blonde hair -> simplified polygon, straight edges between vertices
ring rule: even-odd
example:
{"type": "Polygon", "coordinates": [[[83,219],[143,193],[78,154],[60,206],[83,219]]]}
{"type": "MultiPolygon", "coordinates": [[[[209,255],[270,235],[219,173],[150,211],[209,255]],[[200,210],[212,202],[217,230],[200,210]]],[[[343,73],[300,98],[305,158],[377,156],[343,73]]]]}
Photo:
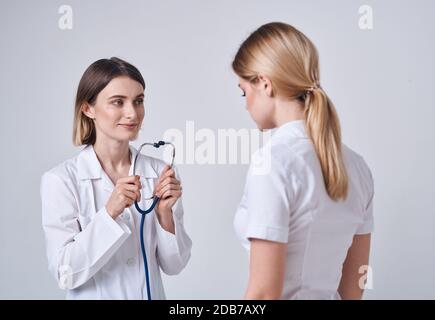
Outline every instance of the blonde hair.
{"type": "Polygon", "coordinates": [[[107,85],[113,79],[120,76],[126,76],[140,83],[145,90],[145,84],[144,80],[138,69],[129,63],[116,57],[108,59],[100,59],[91,64],[85,71],[79,83],[76,96],[73,127],[73,144],[78,146],[81,145],[93,145],[96,140],[96,131],[94,121],[83,113],[83,104],[95,105],[98,95],[107,85]]]}
{"type": "Polygon", "coordinates": [[[340,123],[334,105],[320,85],[319,80],[319,61],[317,49],[311,41],[301,32],[288,24],[277,22],[273,22],[262,26],[252,33],[241,45],[232,64],[233,71],[240,77],[250,82],[256,82],[260,74],[267,76],[271,81],[274,94],[291,100],[298,99],[304,103],[304,112],[308,134],[312,141],[319,160],[327,193],[331,199],[338,201],[347,197],[348,189],[348,176],[343,160],[340,123]]]}

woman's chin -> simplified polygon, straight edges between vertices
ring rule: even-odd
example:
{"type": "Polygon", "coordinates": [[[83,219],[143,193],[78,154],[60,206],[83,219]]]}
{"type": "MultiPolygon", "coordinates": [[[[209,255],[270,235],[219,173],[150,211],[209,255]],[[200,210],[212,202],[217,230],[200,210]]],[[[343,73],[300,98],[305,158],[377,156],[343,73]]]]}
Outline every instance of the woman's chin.
{"type": "Polygon", "coordinates": [[[119,134],[116,140],[121,141],[133,141],[137,139],[139,135],[137,131],[136,133],[133,132],[129,133],[125,133],[120,135],[119,134]]]}
{"type": "Polygon", "coordinates": [[[128,141],[133,141],[137,139],[139,135],[139,133],[137,132],[135,133],[130,134],[128,138],[130,140],[128,141]]]}

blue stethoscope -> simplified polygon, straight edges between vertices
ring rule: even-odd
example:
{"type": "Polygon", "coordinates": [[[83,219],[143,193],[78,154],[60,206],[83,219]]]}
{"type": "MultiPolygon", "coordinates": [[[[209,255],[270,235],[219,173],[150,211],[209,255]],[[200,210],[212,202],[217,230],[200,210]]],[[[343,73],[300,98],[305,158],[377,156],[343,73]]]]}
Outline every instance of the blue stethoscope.
{"type": "MultiPolygon", "coordinates": [[[[159,196],[153,195],[152,196],[144,199],[149,200],[153,199],[151,206],[147,209],[144,210],[140,208],[137,201],[134,204],[137,211],[141,214],[140,235],[141,248],[145,270],[147,294],[148,300],[152,300],[151,295],[149,275],[148,265],[147,260],[146,252],[144,242],[144,226],[145,216],[152,211],[160,200],[159,196]]],[[[136,165],[137,159],[143,146],[148,145],[158,148],[161,146],[168,145],[172,146],[173,150],[172,151],[172,158],[170,166],[172,168],[174,162],[175,156],[175,146],[170,142],[160,141],[156,143],[144,143],[139,147],[133,163],[133,175],[135,175],[136,165]]]]}

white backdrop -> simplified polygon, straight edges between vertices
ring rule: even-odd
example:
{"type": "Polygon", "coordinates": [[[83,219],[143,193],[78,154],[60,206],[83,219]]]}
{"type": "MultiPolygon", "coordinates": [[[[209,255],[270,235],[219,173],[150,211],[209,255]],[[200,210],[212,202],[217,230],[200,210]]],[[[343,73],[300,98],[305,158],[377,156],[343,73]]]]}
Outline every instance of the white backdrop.
{"type": "MultiPolygon", "coordinates": [[[[366,292],[366,298],[435,298],[435,211],[435,151],[434,57],[435,1],[380,1],[335,0],[321,1],[133,1],[1,1],[0,6],[0,25],[1,53],[0,66],[1,120],[1,151],[0,298],[61,299],[65,296],[48,273],[42,232],[39,187],[40,177],[43,172],[78,152],[71,142],[74,95],[80,78],[87,65],[100,58],[118,56],[136,65],[141,71],[147,84],[144,128],[138,141],[159,140],[167,129],[185,130],[187,121],[193,121],[196,129],[254,128],[230,68],[231,60],[239,45],[252,31],[265,22],[280,21],[292,24],[307,34],[319,48],[321,62],[321,83],[336,105],[342,122],[344,142],[365,157],[374,175],[376,192],[375,201],[376,232],[373,237],[371,264],[373,272],[373,288],[366,292]],[[373,11],[373,29],[361,29],[359,8],[367,4],[373,11]],[[58,24],[63,14],[58,11],[62,5],[69,5],[73,12],[72,29],[63,30],[58,24]]],[[[164,278],[168,298],[197,299],[236,299],[242,296],[247,280],[247,256],[235,237],[232,220],[242,193],[247,164],[202,164],[179,164],[184,186],[185,223],[193,241],[192,258],[186,269],[178,276],[164,278]]]]}

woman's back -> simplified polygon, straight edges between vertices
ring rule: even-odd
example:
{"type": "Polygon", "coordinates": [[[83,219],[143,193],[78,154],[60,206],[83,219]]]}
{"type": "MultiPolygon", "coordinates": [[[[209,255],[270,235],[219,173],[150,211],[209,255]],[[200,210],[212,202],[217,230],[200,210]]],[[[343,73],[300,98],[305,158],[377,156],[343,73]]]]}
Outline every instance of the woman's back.
{"type": "Polygon", "coordinates": [[[247,239],[258,237],[266,240],[288,242],[284,285],[282,299],[338,299],[337,290],[340,282],[342,266],[355,234],[371,233],[373,226],[373,219],[371,209],[371,201],[373,193],[373,184],[370,172],[362,157],[343,145],[343,156],[349,179],[348,197],[343,201],[334,201],[327,195],[319,161],[311,141],[307,136],[304,121],[292,121],[277,129],[270,142],[262,151],[262,156],[269,154],[271,158],[271,172],[262,177],[250,171],[244,198],[236,218],[236,229],[242,230],[245,246],[249,248],[247,239]],[[257,201],[261,197],[268,203],[281,203],[281,208],[287,208],[288,217],[283,216],[282,211],[272,206],[270,211],[261,213],[249,203],[248,199],[256,198],[256,208],[261,207],[257,201]],[[274,195],[280,191],[273,189],[282,177],[285,187],[285,196],[274,195]],[[278,227],[286,224],[289,229],[280,231],[284,238],[272,234],[274,229],[278,235],[278,227]],[[269,229],[269,233],[259,232],[259,225],[269,229]],[[252,187],[253,184],[262,184],[262,187],[252,187]]]}

